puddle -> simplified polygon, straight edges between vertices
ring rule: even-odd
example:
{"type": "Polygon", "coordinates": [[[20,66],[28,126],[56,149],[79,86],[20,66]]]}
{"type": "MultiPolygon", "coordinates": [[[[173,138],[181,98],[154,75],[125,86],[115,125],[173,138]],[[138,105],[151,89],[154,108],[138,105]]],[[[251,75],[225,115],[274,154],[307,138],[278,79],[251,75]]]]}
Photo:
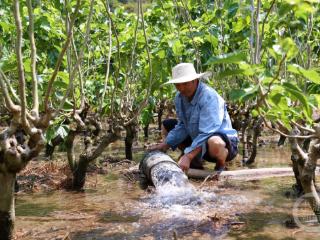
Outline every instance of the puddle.
{"type": "MultiPolygon", "coordinates": [[[[164,187],[159,189],[157,193],[144,191],[139,188],[138,183],[128,183],[116,172],[111,172],[107,175],[89,176],[88,181],[96,182],[95,186],[82,193],[77,193],[58,191],[46,194],[18,194],[16,204],[16,230],[15,239],[23,240],[36,239],[136,239],[258,239],[320,239],[319,233],[310,233],[301,228],[295,229],[286,228],[285,221],[290,217],[296,199],[285,197],[284,192],[290,189],[294,181],[292,177],[280,178],[273,178],[256,181],[247,182],[236,180],[220,182],[208,182],[200,189],[201,182],[191,181],[192,187],[190,191],[181,192],[177,189],[164,187]]],[[[276,152],[270,151],[270,148],[259,149],[257,163],[260,167],[275,163],[279,163],[288,166],[291,158],[283,159],[286,155],[280,151],[276,152]]],[[[235,162],[232,168],[236,168],[239,163],[235,162]]]]}

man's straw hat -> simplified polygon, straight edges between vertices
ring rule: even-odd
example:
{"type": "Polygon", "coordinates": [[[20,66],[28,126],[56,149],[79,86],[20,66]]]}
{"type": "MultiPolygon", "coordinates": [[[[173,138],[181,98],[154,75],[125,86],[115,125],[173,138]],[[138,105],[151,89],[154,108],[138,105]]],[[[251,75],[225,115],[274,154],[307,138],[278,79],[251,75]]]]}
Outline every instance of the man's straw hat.
{"type": "Polygon", "coordinates": [[[198,73],[196,73],[196,71],[192,63],[181,63],[172,68],[172,79],[165,83],[165,84],[176,83],[183,83],[192,81],[196,79],[200,79],[201,78],[210,76],[210,72],[198,73]]]}

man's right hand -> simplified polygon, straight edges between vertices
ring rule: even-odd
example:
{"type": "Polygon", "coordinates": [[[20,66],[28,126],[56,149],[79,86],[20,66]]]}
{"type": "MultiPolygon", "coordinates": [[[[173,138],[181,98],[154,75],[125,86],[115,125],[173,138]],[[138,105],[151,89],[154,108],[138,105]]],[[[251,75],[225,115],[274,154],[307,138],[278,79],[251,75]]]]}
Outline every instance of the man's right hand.
{"type": "Polygon", "coordinates": [[[169,149],[170,147],[171,146],[165,143],[157,143],[159,144],[155,144],[147,146],[147,150],[150,151],[158,150],[163,151],[165,151],[169,149]]]}

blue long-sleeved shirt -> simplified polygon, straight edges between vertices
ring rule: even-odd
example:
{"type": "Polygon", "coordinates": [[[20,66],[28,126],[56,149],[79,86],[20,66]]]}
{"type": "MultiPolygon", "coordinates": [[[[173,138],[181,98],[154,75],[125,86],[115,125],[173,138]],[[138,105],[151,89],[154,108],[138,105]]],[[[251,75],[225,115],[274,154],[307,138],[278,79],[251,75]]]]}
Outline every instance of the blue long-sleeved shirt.
{"type": "Polygon", "coordinates": [[[225,102],[221,96],[212,88],[201,82],[199,82],[196,92],[191,102],[189,102],[187,98],[183,96],[178,92],[175,98],[175,106],[178,119],[178,123],[173,130],[170,131],[166,139],[166,143],[174,149],[189,135],[193,139],[191,146],[187,147],[184,151],[185,155],[201,145],[202,148],[202,157],[206,151],[206,141],[211,135],[218,132],[223,133],[230,137],[237,137],[237,131],[232,128],[230,117],[227,111],[225,102]]]}

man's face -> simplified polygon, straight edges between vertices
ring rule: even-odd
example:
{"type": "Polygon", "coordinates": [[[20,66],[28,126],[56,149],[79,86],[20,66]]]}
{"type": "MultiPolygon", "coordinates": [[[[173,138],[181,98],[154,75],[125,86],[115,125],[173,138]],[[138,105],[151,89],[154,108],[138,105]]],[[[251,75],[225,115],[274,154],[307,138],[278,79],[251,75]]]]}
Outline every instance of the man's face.
{"type": "Polygon", "coordinates": [[[197,80],[193,80],[193,81],[182,83],[176,83],[175,86],[176,88],[181,94],[182,95],[188,98],[194,97],[193,96],[197,88],[197,84],[198,82],[197,80]]]}

